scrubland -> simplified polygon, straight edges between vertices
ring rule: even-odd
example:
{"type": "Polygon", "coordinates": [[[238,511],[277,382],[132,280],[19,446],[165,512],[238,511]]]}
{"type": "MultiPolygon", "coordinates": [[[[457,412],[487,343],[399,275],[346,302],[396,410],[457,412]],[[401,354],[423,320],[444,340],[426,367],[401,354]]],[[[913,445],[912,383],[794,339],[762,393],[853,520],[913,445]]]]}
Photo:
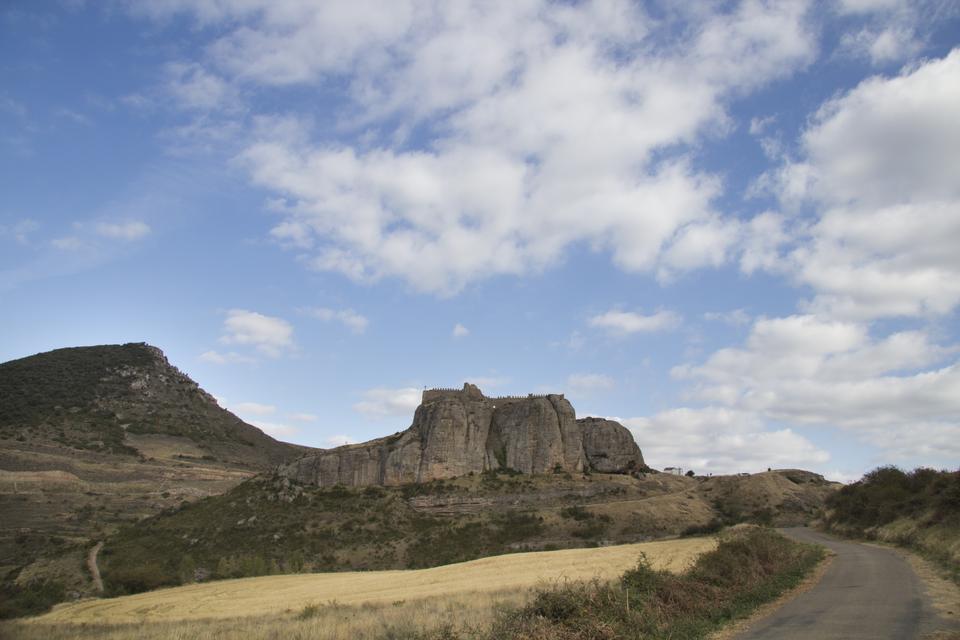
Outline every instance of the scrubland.
{"type": "Polygon", "coordinates": [[[769,529],[745,526],[723,534],[718,547],[714,538],[698,538],[607,548],[520,554],[419,571],[372,572],[367,595],[356,585],[347,586],[357,575],[309,576],[272,576],[195,585],[114,599],[65,605],[44,616],[31,620],[7,623],[0,630],[4,637],[44,640],[87,638],[166,640],[196,638],[270,638],[484,640],[505,638],[578,640],[621,637],[698,638],[779,595],[798,582],[822,557],[822,550],[791,542],[769,529]],[[284,579],[304,580],[300,585],[277,583],[284,579]],[[305,580],[312,578],[319,580],[312,589],[305,580]],[[334,577],[346,582],[337,586],[334,577]]]}
{"type": "Polygon", "coordinates": [[[828,499],[824,524],[827,529],[838,534],[899,545],[919,552],[940,566],[955,582],[960,583],[960,471],[938,471],[921,467],[908,473],[892,466],[878,468],[866,474],[862,480],[842,488],[828,499]]]}

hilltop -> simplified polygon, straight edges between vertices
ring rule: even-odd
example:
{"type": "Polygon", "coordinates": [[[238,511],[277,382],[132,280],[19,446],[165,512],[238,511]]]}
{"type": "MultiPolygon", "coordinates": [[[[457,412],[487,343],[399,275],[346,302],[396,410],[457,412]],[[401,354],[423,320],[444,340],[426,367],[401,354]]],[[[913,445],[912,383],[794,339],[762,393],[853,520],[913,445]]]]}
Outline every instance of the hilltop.
{"type": "Polygon", "coordinates": [[[24,585],[50,579],[63,586],[68,594],[92,593],[93,587],[83,567],[87,549],[125,523],[134,522],[171,507],[226,492],[245,479],[309,452],[309,448],[278,442],[219,406],[199,385],[168,362],[160,349],[141,343],[60,349],[0,364],[0,548],[0,585],[24,585]]]}
{"type": "Polygon", "coordinates": [[[58,444],[76,449],[136,456],[149,450],[151,436],[164,436],[187,440],[206,455],[225,461],[257,468],[269,468],[303,453],[305,448],[278,442],[219,406],[215,399],[187,376],[170,364],[160,349],[144,343],[59,349],[0,364],[0,437],[38,444],[58,444]]]}

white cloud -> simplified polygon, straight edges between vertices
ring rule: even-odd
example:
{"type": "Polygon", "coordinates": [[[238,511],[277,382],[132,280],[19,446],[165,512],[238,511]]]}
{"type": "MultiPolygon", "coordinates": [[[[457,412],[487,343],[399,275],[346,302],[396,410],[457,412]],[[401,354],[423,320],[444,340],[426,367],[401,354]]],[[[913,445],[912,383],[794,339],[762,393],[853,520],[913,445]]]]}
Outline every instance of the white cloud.
{"type": "Polygon", "coordinates": [[[181,107],[185,109],[205,111],[229,107],[234,104],[237,98],[236,92],[232,85],[222,78],[195,63],[172,63],[167,66],[167,89],[181,107]]]}
{"type": "Polygon", "coordinates": [[[741,308],[729,311],[721,312],[708,312],[704,314],[704,319],[710,321],[717,321],[734,326],[743,326],[751,323],[751,315],[741,308]]]}
{"type": "Polygon", "coordinates": [[[806,225],[792,249],[775,259],[781,233],[772,222],[766,236],[772,238],[749,264],[760,268],[774,264],[817,292],[806,308],[813,312],[854,319],[947,314],[960,303],[960,201],[960,120],[954,115],[960,111],[960,48],[942,59],[932,60],[908,69],[895,78],[875,77],[821,106],[802,138],[803,159],[785,165],[776,178],[780,196],[787,207],[811,204],[819,214],[814,223],[806,225]]]}
{"type": "Polygon", "coordinates": [[[199,355],[201,361],[216,364],[253,363],[256,359],[233,352],[221,353],[215,350],[209,350],[199,355]]]}
{"type": "Polygon", "coordinates": [[[251,402],[242,402],[232,406],[237,414],[263,416],[275,414],[278,409],[273,405],[251,402]]]}
{"type": "Polygon", "coordinates": [[[651,315],[645,315],[635,312],[613,310],[591,317],[588,322],[590,326],[606,330],[615,334],[647,333],[674,330],[681,322],[681,317],[673,311],[661,310],[651,315]]]}
{"type": "Polygon", "coordinates": [[[452,331],[452,336],[455,338],[462,338],[468,336],[471,332],[463,324],[457,323],[454,327],[452,331]]]}
{"type": "MultiPolygon", "coordinates": [[[[361,282],[400,277],[416,290],[452,295],[472,282],[500,274],[526,275],[562,262],[570,247],[581,243],[608,254],[620,269],[671,278],[687,270],[717,266],[729,260],[739,225],[720,216],[710,204],[721,191],[720,177],[695,169],[686,151],[704,135],[716,135],[731,127],[726,102],[806,65],[816,54],[815,31],[806,20],[807,2],[773,3],[745,2],[731,9],[684,11],[689,27],[672,32],[674,25],[649,17],[640,4],[620,0],[559,5],[540,0],[509,3],[327,2],[317,4],[248,1],[208,3],[153,3],[135,10],[157,18],[183,12],[191,14],[212,37],[203,66],[175,67],[175,89],[185,104],[216,112],[225,81],[252,97],[277,85],[320,88],[344,99],[337,124],[349,135],[323,141],[300,120],[299,135],[282,135],[268,125],[241,141],[247,146],[239,158],[255,181],[288,203],[271,235],[283,244],[309,253],[312,268],[336,271],[361,282]],[[406,143],[411,130],[426,122],[427,141],[414,150],[406,143]],[[672,45],[661,46],[667,29],[672,45]]],[[[256,121],[290,129],[290,123],[270,116],[256,121]]]]}
{"type": "Polygon", "coordinates": [[[482,389],[500,387],[510,382],[510,379],[506,377],[494,376],[468,376],[463,379],[465,381],[475,385],[482,389]]]}
{"type": "Polygon", "coordinates": [[[338,310],[326,308],[312,308],[306,310],[306,313],[312,317],[326,322],[335,321],[341,323],[352,332],[358,334],[364,333],[369,324],[369,320],[364,316],[356,312],[352,309],[344,309],[338,310]]]}
{"type": "Polygon", "coordinates": [[[848,50],[851,54],[869,58],[875,64],[879,64],[906,59],[919,52],[922,47],[922,43],[918,41],[914,29],[907,26],[893,26],[879,29],[870,27],[866,27],[855,33],[845,34],[841,41],[841,48],[848,50]]]}
{"type": "Polygon", "coordinates": [[[566,382],[568,388],[575,392],[584,392],[599,391],[611,389],[616,385],[615,380],[608,375],[592,373],[579,373],[569,375],[566,382]]]}
{"type": "Polygon", "coordinates": [[[325,442],[326,447],[331,448],[352,444],[356,444],[357,440],[348,435],[337,434],[328,437],[325,442]]]}
{"type": "Polygon", "coordinates": [[[932,342],[924,331],[900,331],[881,338],[870,338],[865,325],[821,319],[813,316],[793,316],[784,318],[758,318],[744,347],[719,349],[700,365],[675,367],[674,376],[694,383],[689,398],[710,404],[709,409],[731,411],[760,423],[843,428],[884,451],[888,459],[903,460],[916,456],[949,461],[960,458],[960,364],[953,360],[960,346],[945,347],[932,342]]]}
{"type": "Polygon", "coordinates": [[[647,464],[654,467],[677,466],[693,470],[699,474],[716,473],[758,472],[771,468],[794,467],[809,468],[825,464],[829,459],[829,454],[817,447],[801,435],[790,429],[767,430],[757,415],[728,408],[709,407],[700,409],[682,408],[662,412],[650,417],[630,418],[622,421],[631,431],[642,450],[647,464]]]}
{"type": "Polygon", "coordinates": [[[96,224],[96,232],[100,235],[109,238],[130,241],[139,239],[147,235],[151,232],[151,228],[145,223],[141,221],[126,221],[128,222],[111,223],[103,222],[96,224]]]}
{"type": "Polygon", "coordinates": [[[378,418],[392,416],[412,417],[414,411],[421,403],[422,390],[414,387],[396,389],[384,388],[376,388],[365,391],[363,395],[363,400],[353,405],[355,410],[371,418],[378,418]]]}
{"type": "Polygon", "coordinates": [[[75,236],[67,236],[53,239],[51,243],[54,247],[61,250],[70,251],[78,250],[84,247],[83,241],[79,238],[75,236]]]}
{"type": "Polygon", "coordinates": [[[239,309],[228,310],[224,326],[225,333],[219,340],[226,344],[236,344],[253,346],[261,353],[270,357],[277,357],[293,349],[293,327],[286,321],[280,318],[268,316],[255,312],[239,309]]]}
{"type": "Polygon", "coordinates": [[[315,422],[319,419],[315,414],[307,413],[291,413],[287,414],[287,418],[294,421],[310,423],[311,422],[315,422]]]}
{"type": "Polygon", "coordinates": [[[26,218],[20,220],[11,226],[6,226],[0,225],[0,236],[4,236],[8,235],[13,237],[18,244],[25,245],[30,245],[30,235],[40,228],[39,223],[32,219],[26,218]]]}
{"type": "Polygon", "coordinates": [[[280,423],[259,421],[247,421],[272,437],[280,439],[295,435],[299,430],[295,427],[280,423]]]}

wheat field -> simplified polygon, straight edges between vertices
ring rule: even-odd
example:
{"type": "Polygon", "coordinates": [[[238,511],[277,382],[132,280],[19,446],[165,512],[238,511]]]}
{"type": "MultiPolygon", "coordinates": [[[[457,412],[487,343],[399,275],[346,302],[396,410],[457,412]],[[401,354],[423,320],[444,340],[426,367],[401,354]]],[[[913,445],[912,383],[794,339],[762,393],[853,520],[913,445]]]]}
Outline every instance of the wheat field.
{"type": "Polygon", "coordinates": [[[532,586],[563,580],[612,579],[636,563],[642,552],[655,568],[679,572],[691,564],[698,555],[717,546],[714,538],[688,538],[608,547],[511,554],[421,570],[354,572],[271,576],[203,583],[110,599],[84,601],[62,605],[46,614],[19,625],[18,637],[55,638],[71,629],[80,636],[83,626],[97,625],[103,633],[94,637],[195,637],[188,630],[194,628],[200,637],[224,628],[245,629],[242,634],[254,638],[261,627],[268,638],[276,624],[330,631],[316,637],[377,637],[376,630],[443,619],[445,610],[461,625],[474,626],[487,623],[498,605],[520,604],[532,586]],[[103,625],[121,625],[112,636],[103,625]],[[138,632],[122,636],[124,628],[138,632]]]}

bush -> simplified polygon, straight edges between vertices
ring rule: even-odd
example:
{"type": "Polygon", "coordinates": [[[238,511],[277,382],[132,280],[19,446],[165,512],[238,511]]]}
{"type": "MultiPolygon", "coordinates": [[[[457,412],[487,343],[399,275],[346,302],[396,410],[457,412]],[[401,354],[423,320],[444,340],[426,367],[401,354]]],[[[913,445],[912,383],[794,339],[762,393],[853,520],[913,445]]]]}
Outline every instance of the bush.
{"type": "Polygon", "coordinates": [[[703,555],[692,568],[682,575],[653,570],[644,557],[616,583],[573,583],[538,591],[531,604],[502,616],[491,631],[490,638],[585,640],[623,638],[677,638],[702,637],[731,619],[745,615],[799,582],[823,557],[823,549],[790,541],[769,529],[753,528],[723,541],[716,550],[703,555]]]}
{"type": "Polygon", "coordinates": [[[4,585],[0,590],[0,619],[6,619],[42,613],[48,610],[55,604],[64,600],[65,596],[65,586],[58,581],[46,580],[30,582],[25,586],[20,586],[13,584],[4,585]]]}

